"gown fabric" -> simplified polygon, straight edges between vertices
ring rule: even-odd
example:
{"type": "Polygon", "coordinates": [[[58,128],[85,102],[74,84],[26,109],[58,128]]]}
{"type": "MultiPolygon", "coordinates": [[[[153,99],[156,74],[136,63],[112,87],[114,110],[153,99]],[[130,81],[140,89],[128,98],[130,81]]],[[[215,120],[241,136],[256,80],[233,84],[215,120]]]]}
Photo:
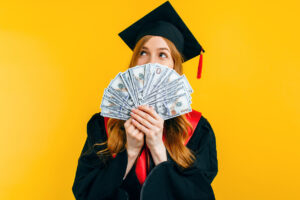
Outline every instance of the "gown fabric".
{"type": "Polygon", "coordinates": [[[126,149],[118,154],[113,158],[112,157],[106,162],[102,162],[96,153],[101,149],[93,148],[93,144],[107,141],[107,136],[104,118],[99,113],[95,113],[90,119],[87,124],[87,137],[79,158],[72,191],[77,200],[134,200],[138,199],[145,200],[214,200],[215,196],[211,184],[218,172],[218,165],[215,134],[208,120],[200,112],[193,110],[191,113],[191,117],[200,115],[200,119],[196,119],[195,129],[188,141],[186,145],[195,155],[196,159],[193,165],[186,169],[181,169],[172,159],[167,151],[167,160],[155,166],[151,154],[149,154],[150,168],[145,182],[141,185],[136,173],[136,162],[133,166],[123,181],[127,165],[127,153],[126,149]]]}

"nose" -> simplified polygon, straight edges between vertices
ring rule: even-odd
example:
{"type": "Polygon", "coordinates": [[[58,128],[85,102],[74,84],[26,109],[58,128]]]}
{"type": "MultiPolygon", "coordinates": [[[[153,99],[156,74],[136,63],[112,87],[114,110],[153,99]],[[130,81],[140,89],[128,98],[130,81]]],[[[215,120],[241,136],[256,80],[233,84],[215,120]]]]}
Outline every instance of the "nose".
{"type": "Polygon", "coordinates": [[[159,62],[157,58],[155,57],[157,56],[152,55],[151,56],[148,61],[150,63],[158,63],[159,62]]]}

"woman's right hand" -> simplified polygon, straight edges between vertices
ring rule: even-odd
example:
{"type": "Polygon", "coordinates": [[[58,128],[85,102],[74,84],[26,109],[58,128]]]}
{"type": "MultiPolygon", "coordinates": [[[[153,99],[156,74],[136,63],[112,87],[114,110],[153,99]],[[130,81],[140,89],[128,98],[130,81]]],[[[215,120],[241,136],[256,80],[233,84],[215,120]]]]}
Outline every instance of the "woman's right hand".
{"type": "Polygon", "coordinates": [[[126,147],[127,149],[128,155],[134,157],[138,156],[142,147],[144,144],[144,133],[142,132],[133,125],[132,120],[134,119],[130,118],[124,123],[125,132],[126,130],[127,143],[126,147]]]}
{"type": "Polygon", "coordinates": [[[140,131],[134,126],[132,122],[132,118],[130,118],[124,123],[125,133],[126,131],[127,142],[126,147],[128,155],[128,159],[126,171],[124,176],[123,179],[124,180],[134,164],[135,161],[139,154],[142,147],[144,143],[144,133],[140,131]]]}

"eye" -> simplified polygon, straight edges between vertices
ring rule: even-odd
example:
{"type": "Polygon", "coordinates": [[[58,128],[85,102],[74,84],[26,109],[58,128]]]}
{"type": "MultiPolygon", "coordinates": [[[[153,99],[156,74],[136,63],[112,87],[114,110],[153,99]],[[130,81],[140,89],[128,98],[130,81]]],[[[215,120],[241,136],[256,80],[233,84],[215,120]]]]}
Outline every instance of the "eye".
{"type": "Polygon", "coordinates": [[[164,55],[166,57],[168,56],[164,53],[160,53],[159,56],[164,55]]]}
{"type": "Polygon", "coordinates": [[[142,51],[141,50],[140,55],[144,55],[142,54],[147,52],[144,51],[142,51]]]}

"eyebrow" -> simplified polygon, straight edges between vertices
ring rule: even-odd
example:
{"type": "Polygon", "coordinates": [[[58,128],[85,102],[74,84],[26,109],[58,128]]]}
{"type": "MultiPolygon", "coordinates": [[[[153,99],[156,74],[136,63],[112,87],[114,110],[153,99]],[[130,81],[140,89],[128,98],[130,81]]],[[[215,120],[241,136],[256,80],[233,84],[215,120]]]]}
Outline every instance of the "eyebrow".
{"type": "MultiPolygon", "coordinates": [[[[169,51],[169,49],[164,47],[160,48],[157,49],[159,50],[165,50],[169,51]]],[[[147,49],[148,51],[148,48],[144,46],[143,45],[142,49],[147,49]]]]}

